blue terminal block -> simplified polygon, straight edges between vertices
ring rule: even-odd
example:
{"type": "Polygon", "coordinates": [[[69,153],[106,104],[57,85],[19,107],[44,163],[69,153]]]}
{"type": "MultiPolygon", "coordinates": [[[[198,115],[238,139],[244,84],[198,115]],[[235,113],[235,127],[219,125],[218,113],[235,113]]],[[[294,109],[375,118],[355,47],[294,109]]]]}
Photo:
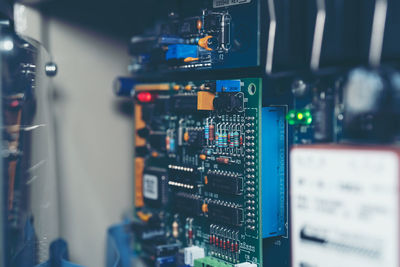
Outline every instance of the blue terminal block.
{"type": "Polygon", "coordinates": [[[216,83],[216,91],[219,92],[240,92],[241,90],[241,81],[239,80],[217,80],[216,83]]]}
{"type": "Polygon", "coordinates": [[[198,47],[197,45],[179,44],[172,44],[174,45],[169,45],[166,54],[166,60],[177,59],[183,59],[191,57],[193,58],[197,58],[198,56],[198,47]]]}
{"type": "Polygon", "coordinates": [[[261,169],[262,181],[262,238],[285,235],[287,230],[286,228],[287,194],[287,165],[286,161],[287,157],[286,140],[286,124],[285,119],[286,107],[264,107],[262,110],[262,147],[261,151],[262,163],[261,169]]]}

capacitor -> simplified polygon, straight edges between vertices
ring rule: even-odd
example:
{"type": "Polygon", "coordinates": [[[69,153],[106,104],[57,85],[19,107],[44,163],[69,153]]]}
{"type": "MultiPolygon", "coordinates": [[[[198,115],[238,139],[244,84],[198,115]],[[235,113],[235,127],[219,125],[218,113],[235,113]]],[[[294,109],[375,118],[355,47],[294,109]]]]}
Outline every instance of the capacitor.
{"type": "Polygon", "coordinates": [[[220,157],[216,158],[216,160],[218,163],[225,164],[229,164],[229,158],[223,157],[220,157]]]}
{"type": "Polygon", "coordinates": [[[205,154],[209,156],[212,155],[213,151],[212,149],[211,149],[207,149],[205,153],[207,153],[205,154]]]}
{"type": "Polygon", "coordinates": [[[124,77],[117,77],[114,81],[113,85],[113,89],[114,93],[118,96],[127,97],[132,97],[134,94],[134,87],[137,83],[136,81],[130,78],[124,77]]]}
{"type": "Polygon", "coordinates": [[[213,124],[212,123],[209,127],[209,140],[212,141],[213,141],[215,136],[215,131],[214,133],[215,128],[213,124]]]}
{"type": "Polygon", "coordinates": [[[179,234],[179,225],[175,220],[172,224],[172,233],[174,238],[178,238],[179,234]]]}

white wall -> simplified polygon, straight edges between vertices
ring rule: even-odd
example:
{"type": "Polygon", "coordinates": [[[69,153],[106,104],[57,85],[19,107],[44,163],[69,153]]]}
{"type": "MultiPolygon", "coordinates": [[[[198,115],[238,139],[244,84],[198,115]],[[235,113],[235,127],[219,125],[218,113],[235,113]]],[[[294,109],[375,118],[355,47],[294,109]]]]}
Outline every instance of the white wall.
{"type": "Polygon", "coordinates": [[[123,212],[132,209],[133,198],[132,133],[132,122],[130,118],[122,116],[116,109],[116,100],[112,92],[112,80],[119,75],[127,75],[126,68],[128,62],[127,43],[110,39],[95,32],[49,17],[46,21],[47,33],[41,32],[42,17],[35,10],[25,10],[28,22],[23,32],[38,39],[47,34],[49,48],[52,55],[59,68],[59,72],[52,82],[56,97],[53,103],[56,127],[56,137],[59,165],[60,233],[68,241],[71,260],[89,267],[104,266],[106,227],[119,221],[123,212]]]}

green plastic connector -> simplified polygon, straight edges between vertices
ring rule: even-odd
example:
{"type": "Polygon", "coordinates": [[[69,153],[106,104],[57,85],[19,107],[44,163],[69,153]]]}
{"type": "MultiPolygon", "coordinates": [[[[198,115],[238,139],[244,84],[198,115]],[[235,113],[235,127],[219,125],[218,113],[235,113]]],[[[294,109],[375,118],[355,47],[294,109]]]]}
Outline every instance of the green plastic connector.
{"type": "Polygon", "coordinates": [[[204,257],[206,258],[196,259],[194,262],[194,267],[231,267],[234,265],[226,263],[217,259],[213,257],[204,257]]]}

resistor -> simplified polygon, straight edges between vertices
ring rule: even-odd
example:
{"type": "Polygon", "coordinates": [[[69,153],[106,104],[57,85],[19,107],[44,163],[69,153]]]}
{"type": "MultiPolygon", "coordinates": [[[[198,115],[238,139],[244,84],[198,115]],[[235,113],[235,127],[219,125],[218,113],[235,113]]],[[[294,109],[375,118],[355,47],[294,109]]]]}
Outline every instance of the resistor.
{"type": "Polygon", "coordinates": [[[212,141],[214,140],[214,134],[215,134],[214,130],[215,128],[213,124],[209,125],[209,140],[212,141]]]}
{"type": "Polygon", "coordinates": [[[173,236],[174,238],[178,238],[179,234],[179,226],[177,222],[175,220],[172,225],[173,230],[172,231],[173,236]]]}
{"type": "Polygon", "coordinates": [[[235,145],[235,132],[231,132],[230,134],[231,138],[229,139],[231,139],[229,143],[229,145],[232,149],[235,145]]]}
{"type": "Polygon", "coordinates": [[[218,246],[219,242],[218,236],[217,238],[216,236],[214,245],[217,246],[218,246]]]}
{"type": "Polygon", "coordinates": [[[228,133],[224,132],[222,134],[222,147],[226,147],[227,145],[227,134],[228,133]]]}
{"type": "Polygon", "coordinates": [[[166,150],[168,151],[172,150],[170,148],[170,138],[167,134],[166,138],[165,142],[166,140],[166,150]]]}
{"type": "Polygon", "coordinates": [[[188,238],[191,239],[193,238],[193,232],[190,228],[188,231],[188,238]]]}
{"type": "Polygon", "coordinates": [[[227,240],[226,245],[227,243],[227,248],[229,251],[230,247],[230,240],[227,240]]]}
{"type": "Polygon", "coordinates": [[[219,134],[221,133],[217,131],[216,134],[216,144],[218,148],[224,147],[223,146],[223,138],[222,134],[219,134]]]}
{"type": "Polygon", "coordinates": [[[237,253],[239,250],[239,245],[237,241],[235,244],[235,252],[237,253]]]}
{"type": "Polygon", "coordinates": [[[233,136],[234,136],[233,140],[234,138],[234,145],[235,147],[239,147],[239,134],[236,130],[236,132],[234,132],[233,136]]]}
{"type": "Polygon", "coordinates": [[[225,164],[229,164],[229,158],[223,157],[220,157],[216,158],[216,160],[218,163],[225,164]]]}
{"type": "Polygon", "coordinates": [[[174,138],[170,138],[169,143],[171,153],[172,152],[176,151],[175,150],[175,139],[174,138]]]}
{"type": "Polygon", "coordinates": [[[213,239],[211,234],[209,237],[209,241],[210,245],[213,243],[213,239]]]}
{"type": "Polygon", "coordinates": [[[214,234],[212,237],[212,243],[215,244],[216,240],[216,238],[214,234]]]}
{"type": "Polygon", "coordinates": [[[208,122],[206,122],[205,126],[204,130],[205,129],[204,131],[205,135],[205,139],[208,140],[209,140],[210,136],[209,131],[210,126],[209,126],[208,122]]]}
{"type": "Polygon", "coordinates": [[[241,134],[240,139],[240,146],[244,145],[243,144],[243,136],[241,134]]]}

